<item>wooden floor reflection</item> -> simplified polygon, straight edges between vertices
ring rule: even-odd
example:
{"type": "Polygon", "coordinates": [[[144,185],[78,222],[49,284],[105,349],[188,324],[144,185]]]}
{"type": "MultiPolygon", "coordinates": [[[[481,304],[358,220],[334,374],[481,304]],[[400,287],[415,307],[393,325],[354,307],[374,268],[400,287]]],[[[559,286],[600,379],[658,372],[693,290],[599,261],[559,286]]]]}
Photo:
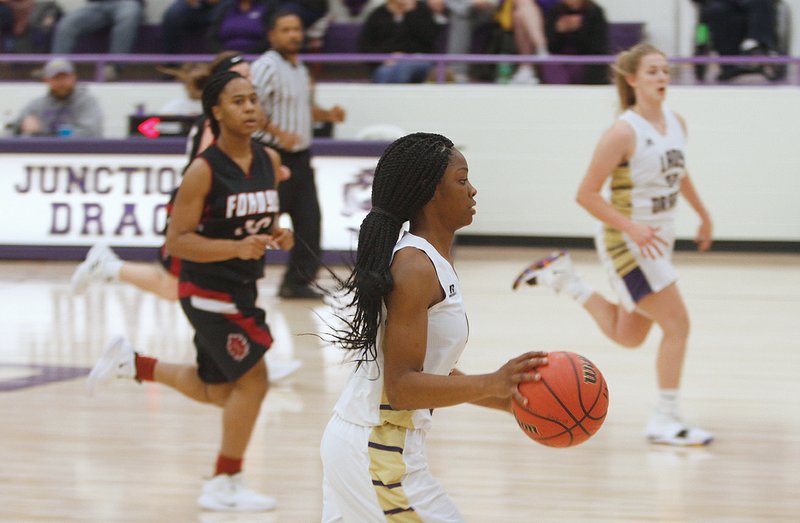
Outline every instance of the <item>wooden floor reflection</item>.
{"type": "MultiPolygon", "coordinates": [[[[639,351],[622,350],[605,339],[576,304],[545,289],[509,289],[517,270],[546,251],[538,249],[461,248],[456,258],[470,317],[470,341],[459,367],[469,373],[490,372],[514,355],[529,349],[570,350],[586,355],[605,373],[612,401],[605,426],[590,442],[573,449],[548,449],[527,440],[509,415],[469,406],[438,410],[429,440],[430,465],[470,522],[731,522],[798,521],[800,501],[800,255],[679,254],[675,257],[692,320],[691,345],[684,376],[684,414],[716,434],[717,442],[705,449],[677,449],[649,446],[641,435],[654,398],[655,331],[639,351]]],[[[195,505],[202,478],[210,473],[219,437],[219,412],[159,386],[117,382],[95,397],[86,397],[83,377],[112,335],[125,334],[139,351],[170,361],[193,361],[192,332],[178,306],[120,284],[92,288],[86,296],[70,297],[67,283],[75,263],[0,263],[0,501],[0,522],[318,522],[321,511],[319,438],[349,371],[338,352],[307,333],[319,332],[329,311],[324,304],[279,301],[274,293],[281,268],[270,267],[260,290],[275,339],[275,357],[301,359],[305,366],[290,380],[270,389],[246,462],[246,474],[253,487],[278,498],[280,506],[274,513],[233,515],[202,512],[195,505]]],[[[578,269],[600,290],[606,292],[605,279],[591,251],[573,252],[578,269]]]]}

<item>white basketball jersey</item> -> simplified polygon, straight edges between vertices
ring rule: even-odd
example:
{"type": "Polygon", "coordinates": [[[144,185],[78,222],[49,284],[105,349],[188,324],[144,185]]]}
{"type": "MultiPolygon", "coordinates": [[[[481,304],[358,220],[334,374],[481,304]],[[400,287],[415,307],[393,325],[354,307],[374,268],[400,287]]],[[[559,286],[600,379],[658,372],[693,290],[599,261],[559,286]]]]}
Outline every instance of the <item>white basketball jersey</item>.
{"type": "MultiPolygon", "coordinates": [[[[429,308],[426,353],[422,372],[430,374],[447,375],[452,371],[465,347],[468,336],[468,323],[458,279],[453,267],[424,239],[406,232],[394,248],[393,254],[404,248],[415,248],[424,251],[433,264],[445,296],[444,300],[429,308]]],[[[393,409],[387,400],[384,390],[384,361],[382,347],[386,324],[381,324],[378,333],[376,361],[362,364],[350,378],[334,409],[339,416],[350,423],[366,426],[377,426],[387,423],[409,429],[428,430],[432,417],[432,410],[401,411],[393,409]]],[[[382,316],[385,322],[386,310],[383,305],[382,316]]]]}
{"type": "Polygon", "coordinates": [[[664,106],[662,110],[666,126],[666,133],[662,134],[650,123],[630,108],[619,117],[630,124],[636,134],[636,146],[634,152],[626,164],[619,166],[612,175],[610,186],[610,202],[618,210],[636,222],[657,225],[671,224],[674,220],[680,188],[680,181],[686,173],[685,164],[685,133],[676,115],[664,106]]]}

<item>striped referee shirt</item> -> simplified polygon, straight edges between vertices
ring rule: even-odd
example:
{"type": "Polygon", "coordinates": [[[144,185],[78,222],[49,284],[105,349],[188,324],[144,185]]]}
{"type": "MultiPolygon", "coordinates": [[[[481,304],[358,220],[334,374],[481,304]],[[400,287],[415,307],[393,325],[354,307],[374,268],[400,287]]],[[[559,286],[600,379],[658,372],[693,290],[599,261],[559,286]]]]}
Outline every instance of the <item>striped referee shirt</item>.
{"type": "MultiPolygon", "coordinates": [[[[263,110],[272,123],[278,126],[281,130],[299,135],[301,137],[290,152],[304,151],[310,147],[312,132],[312,104],[310,78],[307,68],[301,63],[293,64],[271,49],[253,62],[251,67],[253,82],[263,110]]],[[[278,147],[276,138],[269,133],[258,131],[253,137],[267,145],[278,147]]]]}

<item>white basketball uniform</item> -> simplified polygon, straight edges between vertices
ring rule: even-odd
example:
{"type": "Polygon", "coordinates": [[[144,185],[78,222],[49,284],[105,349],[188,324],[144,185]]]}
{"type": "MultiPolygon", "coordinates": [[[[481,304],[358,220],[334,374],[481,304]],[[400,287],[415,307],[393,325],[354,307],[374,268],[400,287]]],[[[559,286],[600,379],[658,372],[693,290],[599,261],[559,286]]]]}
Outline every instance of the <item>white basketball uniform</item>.
{"type": "Polygon", "coordinates": [[[623,232],[603,224],[594,240],[601,260],[610,277],[612,286],[626,310],[633,311],[640,300],[649,294],[659,292],[677,280],[677,274],[672,264],[672,255],[675,239],[674,223],[681,179],[686,175],[685,162],[685,134],[680,122],[674,113],[664,106],[662,107],[667,132],[663,135],[651,124],[637,113],[630,109],[619,116],[633,128],[636,138],[635,150],[629,160],[615,169],[606,190],[607,198],[613,207],[636,222],[658,228],[657,234],[667,242],[668,246],[660,246],[663,254],[655,259],[644,258],[638,245],[623,232]]]}
{"type": "MultiPolygon", "coordinates": [[[[377,338],[377,361],[362,364],[350,378],[334,409],[334,413],[322,436],[321,451],[324,471],[323,488],[323,522],[369,523],[376,522],[399,522],[454,523],[464,521],[455,505],[428,469],[425,451],[425,436],[432,423],[432,409],[405,411],[393,409],[387,400],[383,384],[384,362],[382,348],[385,324],[380,325],[377,338]]],[[[468,335],[468,324],[458,279],[453,267],[424,239],[406,232],[395,247],[393,254],[404,248],[415,248],[424,252],[432,262],[445,296],[444,300],[428,308],[428,330],[423,372],[430,374],[449,375],[465,347],[468,335]]],[[[386,318],[385,305],[381,317],[386,318]]]]}

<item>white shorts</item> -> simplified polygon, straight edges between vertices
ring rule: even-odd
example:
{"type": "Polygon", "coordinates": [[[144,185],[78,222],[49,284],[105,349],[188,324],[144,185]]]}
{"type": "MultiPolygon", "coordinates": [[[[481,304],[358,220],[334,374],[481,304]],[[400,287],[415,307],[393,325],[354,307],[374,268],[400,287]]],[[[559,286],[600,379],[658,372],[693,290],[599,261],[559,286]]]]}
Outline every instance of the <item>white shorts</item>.
{"type": "Polygon", "coordinates": [[[595,237],[595,244],[600,259],[609,277],[612,288],[618,296],[623,307],[629,312],[634,311],[639,301],[646,296],[660,291],[678,280],[678,276],[671,261],[675,240],[674,232],[671,226],[663,226],[659,228],[659,235],[668,242],[668,246],[662,246],[662,255],[655,259],[644,258],[638,245],[629,238],[626,234],[606,226],[602,226],[595,237]]]}
{"type": "Polygon", "coordinates": [[[323,523],[383,523],[387,522],[462,523],[464,519],[439,482],[430,474],[425,457],[425,433],[419,430],[411,430],[388,424],[377,427],[370,427],[353,424],[334,414],[324,432],[321,445],[321,454],[323,465],[323,523]]]}

